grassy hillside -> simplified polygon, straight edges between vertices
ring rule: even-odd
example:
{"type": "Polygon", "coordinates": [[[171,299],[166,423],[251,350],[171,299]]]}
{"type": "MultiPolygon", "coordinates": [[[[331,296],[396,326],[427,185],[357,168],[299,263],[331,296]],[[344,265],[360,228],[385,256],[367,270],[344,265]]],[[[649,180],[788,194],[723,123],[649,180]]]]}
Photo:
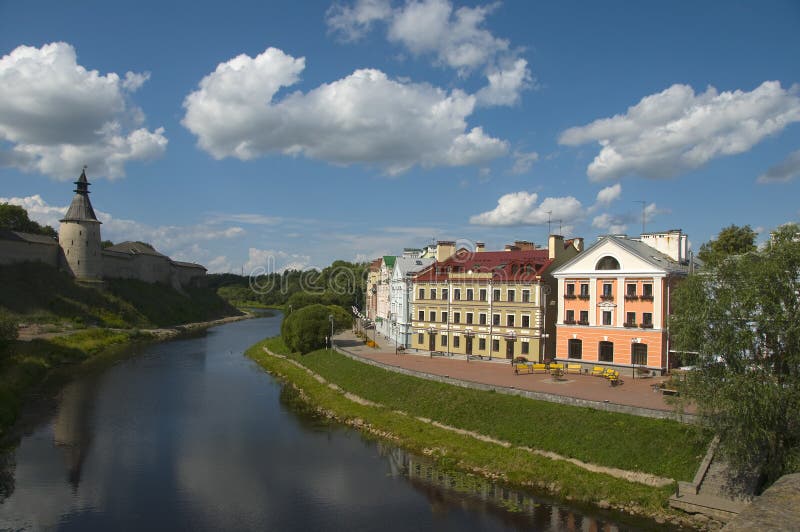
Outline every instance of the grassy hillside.
{"type": "Polygon", "coordinates": [[[77,325],[94,325],[123,328],[161,327],[191,322],[211,320],[240,313],[217,295],[213,289],[207,288],[188,289],[185,295],[163,284],[153,284],[132,280],[111,280],[101,289],[78,285],[70,276],[42,263],[27,263],[0,267],[0,306],[15,314],[22,321],[42,323],[59,323],[70,322],[77,325]]]}

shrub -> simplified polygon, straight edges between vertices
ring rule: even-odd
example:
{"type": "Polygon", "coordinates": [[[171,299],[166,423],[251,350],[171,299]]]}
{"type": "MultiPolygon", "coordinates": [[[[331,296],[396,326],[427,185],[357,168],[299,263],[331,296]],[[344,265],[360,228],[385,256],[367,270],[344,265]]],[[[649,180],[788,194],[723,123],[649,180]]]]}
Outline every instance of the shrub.
{"type": "Polygon", "coordinates": [[[1,310],[0,311],[0,351],[3,351],[18,338],[18,324],[15,318],[6,312],[1,310]]]}
{"type": "Polygon", "coordinates": [[[335,333],[351,326],[352,322],[351,316],[343,309],[334,305],[328,306],[314,304],[295,311],[284,319],[281,328],[281,336],[283,341],[292,351],[305,353],[325,347],[325,338],[331,334],[331,323],[328,316],[333,316],[333,328],[335,333]]]}

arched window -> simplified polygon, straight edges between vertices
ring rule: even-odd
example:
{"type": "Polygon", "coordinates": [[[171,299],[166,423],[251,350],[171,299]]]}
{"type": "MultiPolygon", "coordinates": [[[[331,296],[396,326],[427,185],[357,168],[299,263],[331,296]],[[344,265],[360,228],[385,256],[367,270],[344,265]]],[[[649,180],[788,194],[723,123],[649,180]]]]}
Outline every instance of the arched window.
{"type": "Polygon", "coordinates": [[[619,270],[620,266],[619,262],[614,257],[610,256],[603,256],[598,262],[596,266],[596,270],[619,270]]]}

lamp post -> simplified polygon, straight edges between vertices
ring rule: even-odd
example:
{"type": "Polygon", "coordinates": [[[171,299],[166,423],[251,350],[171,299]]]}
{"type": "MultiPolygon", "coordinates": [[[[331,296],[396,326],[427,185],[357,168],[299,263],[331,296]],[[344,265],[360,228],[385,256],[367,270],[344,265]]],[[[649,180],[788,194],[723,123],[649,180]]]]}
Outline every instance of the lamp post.
{"type": "Polygon", "coordinates": [[[398,340],[397,319],[397,315],[396,313],[392,313],[392,327],[393,333],[395,340],[395,355],[399,354],[398,353],[398,340]]]}
{"type": "Polygon", "coordinates": [[[329,314],[328,318],[330,322],[331,328],[330,341],[331,351],[333,351],[333,344],[334,324],[334,318],[332,314],[329,314]]]}

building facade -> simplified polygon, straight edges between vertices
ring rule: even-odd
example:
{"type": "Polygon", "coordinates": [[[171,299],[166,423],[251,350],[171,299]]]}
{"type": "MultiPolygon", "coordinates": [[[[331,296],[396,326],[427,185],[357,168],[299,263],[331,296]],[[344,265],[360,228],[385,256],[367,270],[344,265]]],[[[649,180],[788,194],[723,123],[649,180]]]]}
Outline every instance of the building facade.
{"type": "Polygon", "coordinates": [[[556,269],[558,309],[556,359],[561,362],[608,366],[633,372],[637,367],[661,372],[669,368],[669,339],[666,323],[670,310],[671,294],[675,287],[689,272],[690,262],[687,251],[687,237],[679,229],[665,232],[644,234],[637,239],[620,236],[604,236],[579,256],[556,269]]]}
{"type": "Polygon", "coordinates": [[[384,256],[382,259],[377,286],[377,292],[376,294],[377,300],[375,324],[377,332],[387,337],[391,336],[390,311],[390,288],[392,275],[397,256],[384,256]]]}
{"type": "Polygon", "coordinates": [[[435,261],[433,257],[421,258],[422,250],[414,249],[405,249],[402,257],[397,258],[394,266],[390,287],[390,309],[389,319],[392,329],[392,338],[398,346],[409,347],[411,331],[411,298],[413,278],[416,274],[428,267],[435,261]]]}
{"type": "Polygon", "coordinates": [[[462,249],[446,260],[439,260],[414,278],[412,286],[412,330],[411,347],[420,350],[481,357],[511,359],[520,355],[533,360],[541,360],[554,350],[554,301],[551,296],[555,282],[549,273],[554,267],[576,256],[583,248],[582,238],[564,241],[563,237],[551,235],[546,249],[538,248],[530,242],[519,241],[502,251],[486,252],[481,244],[473,251],[462,249]]]}

